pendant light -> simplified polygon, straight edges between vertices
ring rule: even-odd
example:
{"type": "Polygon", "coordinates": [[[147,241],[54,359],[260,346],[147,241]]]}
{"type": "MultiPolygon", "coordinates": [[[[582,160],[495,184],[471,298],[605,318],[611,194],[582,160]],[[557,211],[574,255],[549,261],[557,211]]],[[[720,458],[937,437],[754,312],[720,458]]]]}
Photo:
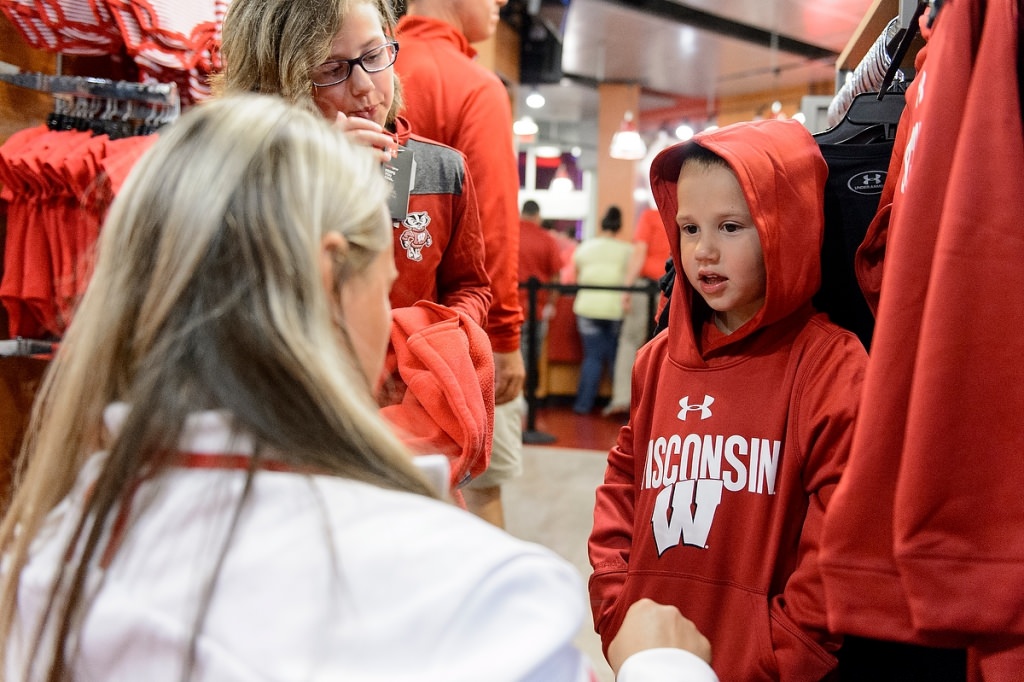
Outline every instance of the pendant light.
{"type": "Polygon", "coordinates": [[[610,158],[625,160],[642,160],[646,154],[646,145],[636,128],[632,111],[626,111],[619,130],[613,134],[609,152],[610,158]]]}

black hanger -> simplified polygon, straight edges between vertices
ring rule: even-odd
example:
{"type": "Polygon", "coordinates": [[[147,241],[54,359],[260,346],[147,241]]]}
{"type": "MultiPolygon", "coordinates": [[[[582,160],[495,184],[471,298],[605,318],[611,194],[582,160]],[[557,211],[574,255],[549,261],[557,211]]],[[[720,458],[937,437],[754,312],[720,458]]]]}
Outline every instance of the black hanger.
{"type": "Polygon", "coordinates": [[[930,3],[926,0],[919,0],[908,22],[886,47],[886,53],[892,56],[877,93],[861,93],[855,97],[843,118],[835,127],[814,135],[819,144],[864,144],[894,139],[900,116],[905,106],[905,97],[902,92],[903,84],[896,80],[903,61],[913,41],[919,32],[919,20],[930,3]]]}
{"type": "Polygon", "coordinates": [[[862,93],[856,96],[841,121],[834,127],[814,135],[815,140],[820,144],[866,144],[894,139],[897,126],[905,105],[905,96],[903,92],[888,92],[880,99],[877,93],[862,93]]]}
{"type": "MultiPolygon", "coordinates": [[[[920,32],[919,20],[930,3],[926,0],[920,0],[917,5],[909,20],[909,25],[904,27],[895,46],[887,52],[893,56],[879,89],[880,92],[886,92],[892,84],[913,41],[920,32]]],[[[929,25],[934,16],[929,18],[929,25]]],[[[933,12],[938,10],[933,8],[933,12]]]]}

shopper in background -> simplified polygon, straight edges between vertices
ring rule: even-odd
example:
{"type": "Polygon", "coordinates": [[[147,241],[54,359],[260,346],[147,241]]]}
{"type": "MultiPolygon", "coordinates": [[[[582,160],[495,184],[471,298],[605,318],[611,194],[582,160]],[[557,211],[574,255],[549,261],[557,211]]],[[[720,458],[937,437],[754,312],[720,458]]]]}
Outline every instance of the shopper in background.
{"type": "Polygon", "coordinates": [[[650,338],[657,311],[657,300],[661,296],[656,287],[659,280],[665,273],[665,265],[671,254],[667,237],[657,208],[646,208],[641,214],[634,229],[633,242],[634,249],[627,267],[625,285],[631,287],[646,287],[654,292],[655,304],[652,312],[651,294],[636,292],[624,292],[622,301],[624,313],[616,354],[611,400],[601,414],[605,416],[627,415],[629,411],[632,368],[637,350],[650,338]]]}
{"type": "Polygon", "coordinates": [[[608,287],[620,287],[625,285],[626,270],[633,248],[630,244],[616,238],[622,226],[621,209],[613,205],[608,208],[601,220],[599,234],[582,242],[576,249],[573,256],[576,272],[576,283],[581,287],[577,293],[573,306],[583,351],[573,412],[586,415],[592,411],[597,400],[601,382],[606,370],[609,377],[613,377],[616,352],[623,313],[622,291],[616,290],[588,289],[587,284],[608,287]]]}
{"type": "Polygon", "coordinates": [[[464,492],[470,510],[500,527],[505,526],[500,486],[522,473],[522,435],[521,396],[526,369],[519,349],[522,318],[518,293],[518,167],[515,155],[509,94],[498,76],[473,60],[477,53],[470,44],[490,39],[498,26],[500,9],[508,0],[411,0],[397,30],[404,57],[396,65],[406,91],[407,115],[418,132],[464,152],[478,190],[481,223],[484,231],[487,271],[491,280],[492,301],[486,328],[495,354],[495,414],[494,443],[489,470],[468,485],[464,492]]]}
{"type": "Polygon", "coordinates": [[[555,236],[542,226],[539,204],[532,199],[523,203],[520,220],[519,259],[520,303],[527,320],[523,326],[521,341],[524,360],[529,368],[531,357],[531,344],[529,322],[532,312],[534,324],[534,352],[533,361],[538,363],[547,333],[548,325],[555,313],[559,292],[541,288],[537,289],[533,310],[530,306],[528,285],[532,277],[542,284],[559,284],[562,264],[561,248],[555,236]]]}
{"type": "MultiPolygon", "coordinates": [[[[372,396],[388,342],[388,290],[395,277],[385,186],[375,156],[314,116],[275,97],[245,95],[200,104],[166,129],[132,171],[101,232],[94,275],[42,388],[21,457],[27,466],[0,531],[0,667],[6,680],[281,681],[303,679],[377,679],[534,681],[595,679],[590,663],[573,644],[585,610],[576,569],[547,549],[517,540],[440,499],[379,413],[372,396]]],[[[622,635],[612,645],[622,682],[653,682],[689,665],[695,680],[711,680],[708,642],[674,608],[644,602],[628,612],[622,635]]]]}
{"type": "Polygon", "coordinates": [[[561,284],[570,284],[574,282],[575,272],[573,261],[573,255],[578,242],[575,236],[575,232],[562,227],[555,220],[545,219],[541,224],[556,240],[559,246],[562,263],[559,276],[561,284]]]}

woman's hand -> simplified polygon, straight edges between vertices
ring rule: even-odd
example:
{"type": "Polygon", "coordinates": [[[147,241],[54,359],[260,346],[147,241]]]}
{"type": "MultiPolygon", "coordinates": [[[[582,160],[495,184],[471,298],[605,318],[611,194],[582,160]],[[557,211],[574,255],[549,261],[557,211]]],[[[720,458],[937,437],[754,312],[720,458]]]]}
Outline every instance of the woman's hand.
{"type": "Polygon", "coordinates": [[[643,598],[631,605],[628,610],[619,631],[608,647],[607,654],[608,661],[613,670],[617,674],[624,661],[632,654],[651,648],[679,648],[695,654],[710,664],[711,648],[709,641],[697,628],[694,623],[683,616],[676,607],[657,603],[649,599],[643,598]]]}

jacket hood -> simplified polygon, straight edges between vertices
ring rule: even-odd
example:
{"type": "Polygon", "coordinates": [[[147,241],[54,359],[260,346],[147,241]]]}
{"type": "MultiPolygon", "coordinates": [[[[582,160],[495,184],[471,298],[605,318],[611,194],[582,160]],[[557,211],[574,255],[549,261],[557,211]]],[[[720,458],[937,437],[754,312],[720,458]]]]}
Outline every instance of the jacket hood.
{"type": "Polygon", "coordinates": [[[407,14],[400,18],[396,32],[400,43],[403,34],[416,36],[416,38],[425,42],[446,41],[453,44],[460,52],[472,58],[477,57],[477,51],[460,31],[446,21],[430,16],[407,14]]]}
{"type": "Polygon", "coordinates": [[[683,162],[697,145],[713,152],[725,160],[737,177],[757,228],[764,256],[766,275],[765,304],[754,317],[730,335],[712,341],[701,348],[701,326],[710,316],[710,308],[688,282],[679,267],[673,289],[669,325],[672,330],[671,355],[686,365],[704,365],[711,355],[726,352],[766,327],[806,307],[820,285],[820,254],[824,225],[824,188],[827,175],[827,166],[812,135],[798,121],[771,120],[739,123],[696,135],[689,141],[666,148],[653,161],[650,175],[652,192],[668,237],[674,262],[680,264],[680,237],[677,225],[677,180],[683,162]]]}
{"type": "Polygon", "coordinates": [[[392,126],[393,130],[389,131],[398,144],[404,146],[408,141],[412,135],[412,129],[407,119],[402,116],[396,116],[392,126]]]}

